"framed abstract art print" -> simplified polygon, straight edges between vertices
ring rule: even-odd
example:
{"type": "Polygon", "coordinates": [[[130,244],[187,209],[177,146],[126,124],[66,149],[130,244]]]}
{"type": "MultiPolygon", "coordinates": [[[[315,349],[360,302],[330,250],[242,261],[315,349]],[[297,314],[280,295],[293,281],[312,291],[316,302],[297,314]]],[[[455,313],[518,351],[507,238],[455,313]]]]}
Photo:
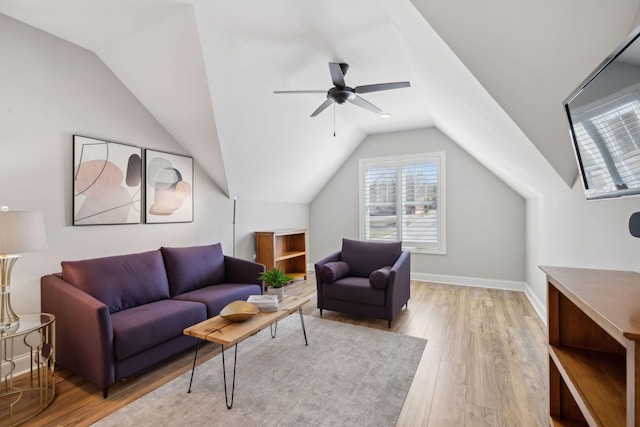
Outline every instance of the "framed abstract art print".
{"type": "Polygon", "coordinates": [[[141,222],[142,150],[138,147],[77,135],[73,135],[73,225],[135,224],[141,222]]]}
{"type": "Polygon", "coordinates": [[[193,222],[193,158],[186,156],[145,149],[145,174],[146,178],[145,195],[146,202],[145,207],[145,223],[159,223],[193,222]]]}

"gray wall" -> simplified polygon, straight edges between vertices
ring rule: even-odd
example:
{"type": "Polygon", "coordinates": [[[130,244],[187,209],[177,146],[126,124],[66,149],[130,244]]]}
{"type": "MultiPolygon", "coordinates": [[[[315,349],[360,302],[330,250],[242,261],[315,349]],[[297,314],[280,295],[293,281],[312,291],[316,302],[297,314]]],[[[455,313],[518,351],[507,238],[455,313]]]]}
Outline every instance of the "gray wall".
{"type": "MultiPolygon", "coordinates": [[[[233,201],[221,192],[196,164],[194,180],[195,219],[193,223],[152,225],[72,226],[72,134],[77,134],[188,155],[93,53],[0,14],[0,182],[0,205],[6,205],[15,210],[43,210],[49,246],[47,250],[24,254],[13,270],[11,299],[16,313],[36,312],[40,310],[39,280],[42,275],[60,270],[60,261],[128,253],[156,249],[161,246],[180,246],[221,242],[225,253],[231,254],[233,249],[232,234],[233,201]]],[[[254,232],[258,229],[308,226],[308,206],[302,205],[255,202],[239,199],[237,215],[237,255],[247,259],[254,258],[254,232]]]]}
{"type": "MultiPolygon", "coordinates": [[[[570,190],[527,201],[527,282],[543,305],[546,301],[546,282],[544,273],[539,269],[540,265],[626,270],[640,271],[640,239],[632,237],[628,230],[628,221],[631,214],[640,210],[640,197],[630,197],[618,199],[586,201],[579,179],[570,190]]],[[[568,137],[566,143],[570,143],[568,137]]]]}
{"type": "Polygon", "coordinates": [[[340,248],[342,238],[358,238],[358,160],[364,158],[441,151],[446,152],[446,213],[447,255],[412,254],[412,272],[486,279],[496,279],[522,282],[525,278],[525,200],[512,190],[435,127],[418,130],[368,136],[310,204],[310,263],[340,248]]]}

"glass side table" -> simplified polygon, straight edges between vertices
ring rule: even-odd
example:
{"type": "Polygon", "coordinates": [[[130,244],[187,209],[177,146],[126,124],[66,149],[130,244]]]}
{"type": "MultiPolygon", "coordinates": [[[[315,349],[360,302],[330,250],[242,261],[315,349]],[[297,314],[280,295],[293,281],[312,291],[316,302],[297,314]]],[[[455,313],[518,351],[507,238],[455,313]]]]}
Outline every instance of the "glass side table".
{"type": "Polygon", "coordinates": [[[55,315],[39,312],[38,314],[20,314],[20,326],[14,333],[0,336],[0,425],[17,425],[35,416],[47,407],[52,401],[55,395],[55,315]]]}

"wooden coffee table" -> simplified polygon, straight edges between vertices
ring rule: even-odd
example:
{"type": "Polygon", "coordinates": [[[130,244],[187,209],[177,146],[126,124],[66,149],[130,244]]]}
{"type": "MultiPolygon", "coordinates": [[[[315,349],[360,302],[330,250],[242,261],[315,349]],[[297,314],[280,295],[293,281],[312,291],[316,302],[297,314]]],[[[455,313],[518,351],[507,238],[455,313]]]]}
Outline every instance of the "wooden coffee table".
{"type": "Polygon", "coordinates": [[[300,316],[301,324],[306,346],[308,344],[302,311],[302,306],[309,301],[309,297],[291,296],[286,296],[280,303],[278,312],[260,312],[248,320],[241,322],[232,322],[219,316],[214,317],[187,328],[182,333],[199,339],[196,348],[188,393],[190,393],[195,369],[199,345],[202,340],[222,344],[223,377],[225,393],[225,402],[228,409],[232,408],[235,388],[235,375],[238,347],[238,343],[262,330],[269,326],[271,331],[271,337],[275,338],[277,334],[277,321],[297,311],[300,316]],[[225,347],[235,346],[231,399],[228,399],[226,374],[225,359],[225,347]]]}

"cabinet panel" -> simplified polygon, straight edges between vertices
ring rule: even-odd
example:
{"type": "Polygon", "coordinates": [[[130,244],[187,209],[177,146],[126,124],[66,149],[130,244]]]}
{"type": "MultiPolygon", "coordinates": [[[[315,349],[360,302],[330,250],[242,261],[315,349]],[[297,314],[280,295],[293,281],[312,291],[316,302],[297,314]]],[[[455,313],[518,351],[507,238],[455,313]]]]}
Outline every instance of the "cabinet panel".
{"type": "Polygon", "coordinates": [[[640,335],[640,324],[634,315],[640,303],[640,274],[628,272],[550,267],[540,267],[547,274],[548,292],[549,379],[551,425],[633,426],[638,424],[639,417],[636,408],[638,393],[636,350],[636,340],[640,335]]]}

